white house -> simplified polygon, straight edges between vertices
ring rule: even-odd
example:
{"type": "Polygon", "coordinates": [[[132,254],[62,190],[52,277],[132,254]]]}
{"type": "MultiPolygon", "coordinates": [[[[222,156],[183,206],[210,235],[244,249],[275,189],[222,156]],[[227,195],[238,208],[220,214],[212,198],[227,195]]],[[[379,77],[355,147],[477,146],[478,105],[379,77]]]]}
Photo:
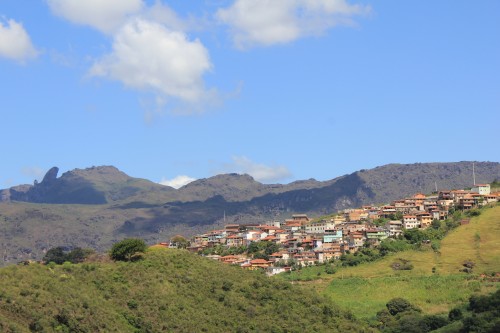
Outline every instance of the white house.
{"type": "Polygon", "coordinates": [[[477,184],[472,187],[471,192],[476,193],[483,195],[489,195],[491,192],[490,185],[488,184],[477,184]]]}

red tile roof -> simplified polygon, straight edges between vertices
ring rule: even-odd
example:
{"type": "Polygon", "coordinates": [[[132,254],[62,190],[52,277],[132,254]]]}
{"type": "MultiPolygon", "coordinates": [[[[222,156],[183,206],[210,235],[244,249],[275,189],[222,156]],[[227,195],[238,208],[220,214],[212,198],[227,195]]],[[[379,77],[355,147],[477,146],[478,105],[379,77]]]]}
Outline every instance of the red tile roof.
{"type": "Polygon", "coordinates": [[[254,265],[263,264],[268,264],[269,262],[267,260],[263,259],[255,259],[250,261],[250,264],[254,265]]]}

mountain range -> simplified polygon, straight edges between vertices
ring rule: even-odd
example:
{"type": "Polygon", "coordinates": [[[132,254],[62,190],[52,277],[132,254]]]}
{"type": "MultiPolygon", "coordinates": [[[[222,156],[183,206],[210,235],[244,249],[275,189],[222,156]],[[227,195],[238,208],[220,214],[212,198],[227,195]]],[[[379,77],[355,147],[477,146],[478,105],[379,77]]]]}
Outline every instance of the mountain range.
{"type": "MultiPolygon", "coordinates": [[[[91,247],[100,251],[109,249],[112,243],[125,237],[140,237],[151,243],[163,241],[176,234],[192,235],[213,228],[222,227],[224,223],[256,223],[274,219],[281,220],[295,213],[306,213],[313,217],[331,213],[346,208],[352,208],[367,204],[381,204],[419,192],[430,193],[437,189],[455,189],[469,187],[473,184],[473,162],[390,164],[341,176],[327,181],[303,180],[285,184],[261,184],[248,175],[224,174],[194,181],[178,189],[162,185],[143,179],[131,177],[112,166],[101,166],[69,171],[58,177],[59,169],[55,167],[50,169],[41,182],[36,182],[32,185],[19,185],[0,191],[0,248],[3,264],[31,258],[39,259],[48,248],[56,246],[69,246],[91,247]]],[[[475,177],[478,183],[483,182],[487,183],[500,179],[500,162],[475,162],[475,177]]]]}

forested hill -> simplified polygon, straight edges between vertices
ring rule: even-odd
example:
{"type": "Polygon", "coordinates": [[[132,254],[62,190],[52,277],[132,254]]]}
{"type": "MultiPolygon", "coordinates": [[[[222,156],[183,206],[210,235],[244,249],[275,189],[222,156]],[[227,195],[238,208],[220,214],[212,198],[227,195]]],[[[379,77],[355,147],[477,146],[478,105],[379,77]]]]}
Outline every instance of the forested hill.
{"type": "Polygon", "coordinates": [[[182,250],[156,249],[146,253],[144,259],[136,262],[120,262],[71,264],[67,263],[60,266],[34,264],[27,266],[10,266],[0,270],[0,332],[187,332],[370,332],[351,316],[326,298],[291,284],[270,279],[260,272],[252,272],[206,259],[182,250]]]}

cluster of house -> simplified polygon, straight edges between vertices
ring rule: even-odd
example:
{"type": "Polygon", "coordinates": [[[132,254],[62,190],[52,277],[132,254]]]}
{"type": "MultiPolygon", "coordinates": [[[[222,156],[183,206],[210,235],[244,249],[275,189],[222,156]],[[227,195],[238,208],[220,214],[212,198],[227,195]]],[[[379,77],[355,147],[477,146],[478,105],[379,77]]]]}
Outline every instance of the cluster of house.
{"type": "Polygon", "coordinates": [[[490,193],[490,184],[475,185],[471,190],[461,190],[439,191],[437,195],[429,196],[419,193],[409,198],[394,201],[390,205],[374,206],[364,206],[358,209],[347,209],[328,219],[312,220],[305,214],[297,214],[283,221],[274,221],[261,224],[227,225],[222,230],[214,230],[194,237],[188,250],[200,252],[207,248],[220,245],[228,248],[246,246],[252,243],[265,241],[276,243],[280,250],[269,255],[269,260],[248,258],[246,255],[208,256],[214,259],[230,264],[235,264],[247,269],[266,269],[270,275],[290,270],[284,263],[292,261],[298,265],[306,266],[337,259],[348,250],[352,254],[367,243],[378,245],[384,239],[401,235],[405,229],[427,229],[434,220],[447,220],[450,208],[466,210],[499,201],[500,193],[490,193]],[[389,219],[384,226],[377,226],[374,222],[382,219],[389,219]]]}

